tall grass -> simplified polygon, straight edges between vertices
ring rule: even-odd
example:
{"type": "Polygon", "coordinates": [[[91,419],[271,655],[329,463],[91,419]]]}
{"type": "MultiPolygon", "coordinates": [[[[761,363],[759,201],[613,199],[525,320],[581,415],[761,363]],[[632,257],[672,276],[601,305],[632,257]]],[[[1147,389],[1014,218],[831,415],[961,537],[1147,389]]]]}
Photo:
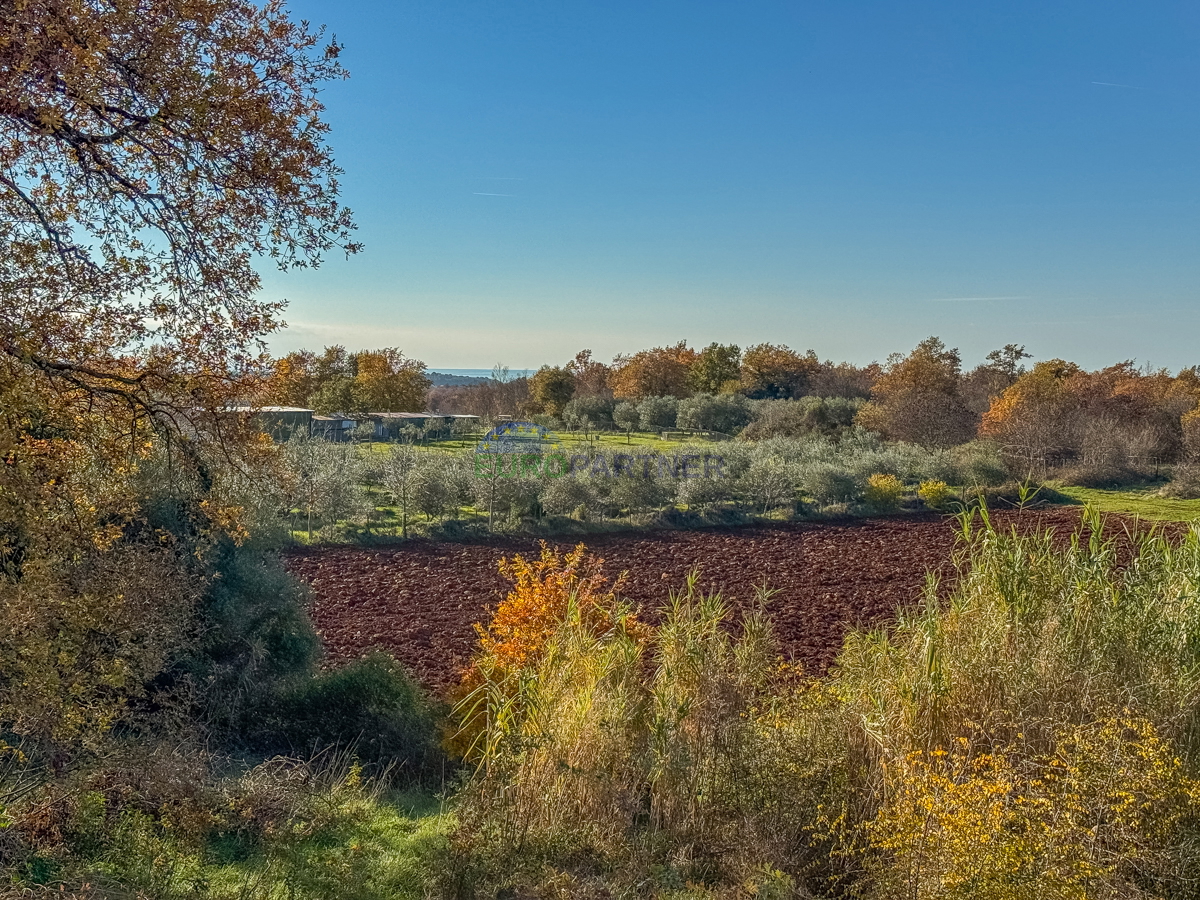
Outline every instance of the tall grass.
{"type": "MultiPolygon", "coordinates": [[[[569,604],[559,628],[528,668],[483,681],[463,703],[463,715],[472,717],[481,703],[489,709],[476,774],[465,793],[463,840],[485,880],[526,876],[549,860],[573,859],[576,876],[607,872],[624,886],[754,879],[773,872],[771,848],[795,850],[797,835],[813,828],[820,805],[816,792],[839,781],[830,770],[842,754],[833,750],[845,735],[811,728],[815,721],[784,715],[781,706],[818,707],[830,698],[810,685],[801,686],[776,657],[770,630],[761,613],[750,614],[733,628],[728,607],[718,595],[699,592],[694,577],[667,602],[656,629],[642,627],[618,601],[610,605],[606,620],[585,619],[578,604],[569,604]]],[[[796,856],[791,864],[802,869],[810,860],[796,856]]]]}
{"type": "Polygon", "coordinates": [[[1073,536],[1001,531],[982,508],[961,517],[957,578],[951,586],[930,581],[924,602],[885,631],[851,634],[832,674],[818,679],[780,665],[768,621],[759,613],[736,620],[719,596],[699,593],[694,579],[669,597],[656,628],[632,627],[629,611],[614,600],[601,624],[570,606],[542,653],[521,670],[479,686],[471,702],[488,706],[478,769],[464,791],[458,840],[466,881],[521,890],[554,882],[579,893],[602,889],[631,896],[666,896],[688,884],[694,895],[841,896],[932,898],[1115,898],[1196,896],[1200,881],[1200,529],[1173,540],[1161,532],[1108,532],[1092,512],[1073,536]]]}

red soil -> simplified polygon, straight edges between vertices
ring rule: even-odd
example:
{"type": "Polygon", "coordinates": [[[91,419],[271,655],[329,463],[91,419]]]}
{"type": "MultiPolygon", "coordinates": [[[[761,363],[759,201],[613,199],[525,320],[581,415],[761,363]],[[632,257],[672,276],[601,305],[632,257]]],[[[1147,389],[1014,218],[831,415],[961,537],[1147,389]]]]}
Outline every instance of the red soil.
{"type": "MultiPolygon", "coordinates": [[[[718,590],[737,609],[753,603],[757,585],[774,590],[766,605],[785,657],[801,662],[808,671],[822,671],[833,661],[848,630],[885,623],[903,606],[919,599],[928,572],[950,576],[955,539],[951,522],[937,515],[847,521],[834,524],[789,524],[687,531],[628,532],[589,536],[583,543],[603,558],[609,577],[628,571],[623,596],[649,611],[659,607],[692,569],[699,569],[702,588],[718,590]]],[[[497,571],[498,560],[516,553],[537,554],[538,540],[524,537],[475,544],[417,541],[393,549],[335,548],[288,552],[287,568],[313,587],[311,613],[332,660],[353,659],[374,648],[389,651],[429,687],[439,691],[455,683],[475,644],[474,622],[485,622],[508,587],[497,571]]],[[[1036,512],[992,514],[1004,526],[1071,528],[1079,522],[1078,509],[1056,508],[1036,512]]],[[[579,541],[553,540],[548,543],[566,549],[579,541]]]]}

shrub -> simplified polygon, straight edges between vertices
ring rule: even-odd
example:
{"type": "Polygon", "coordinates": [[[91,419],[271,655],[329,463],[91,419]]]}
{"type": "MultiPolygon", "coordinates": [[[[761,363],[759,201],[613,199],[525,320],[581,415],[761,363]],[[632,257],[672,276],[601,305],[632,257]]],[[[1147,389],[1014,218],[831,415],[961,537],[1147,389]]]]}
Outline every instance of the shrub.
{"type": "Polygon", "coordinates": [[[1133,897],[1187,895],[1194,884],[1198,785],[1190,778],[1200,757],[1200,719],[1192,699],[1200,688],[1200,609],[1191,590],[1179,590],[1200,571],[1200,531],[1172,546],[1162,534],[1128,534],[1124,550],[1105,534],[1098,514],[1086,513],[1084,525],[1063,550],[1049,531],[1022,535],[993,528],[985,518],[965,515],[959,523],[965,550],[952,596],[940,598],[932,585],[923,608],[904,618],[887,636],[851,634],[839,659],[834,688],[869,729],[878,786],[869,791],[881,804],[863,820],[869,840],[883,855],[867,859],[875,896],[928,898],[1058,896],[1133,897]]]}
{"type": "Polygon", "coordinates": [[[1109,460],[1101,460],[1094,462],[1081,462],[1063,469],[1057,477],[1065,484],[1094,488],[1112,488],[1138,482],[1143,477],[1122,463],[1109,460]]]}
{"type": "Polygon", "coordinates": [[[564,555],[542,541],[540,557],[529,560],[519,554],[499,562],[500,573],[514,585],[496,610],[487,628],[477,625],[480,651],[464,679],[465,684],[474,684],[484,677],[503,678],[520,671],[539,658],[547,642],[571,611],[575,610],[583,622],[600,622],[605,620],[621,581],[611,588],[600,570],[603,560],[588,555],[582,544],[564,555]]]}
{"type": "Polygon", "coordinates": [[[649,896],[648,885],[679,886],[689,882],[788,885],[819,856],[811,836],[833,784],[839,784],[840,729],[812,727],[834,696],[818,689],[797,690],[791,685],[792,670],[779,666],[770,630],[760,615],[750,614],[734,632],[721,597],[699,593],[693,576],[683,591],[672,594],[654,631],[632,626],[626,609],[613,602],[600,617],[574,604],[536,657],[514,681],[486,682],[462,706],[462,715],[487,721],[478,769],[464,792],[459,839],[464,854],[525,896],[527,883],[545,878],[547,867],[566,860],[593,859],[625,883],[618,895],[649,896]]]}
{"type": "Polygon", "coordinates": [[[833,434],[850,427],[864,401],[841,398],[804,397],[796,400],[761,400],[753,403],[753,418],[740,435],[747,440],[761,440],[773,437],[797,437],[812,433],[833,434]]]}
{"type": "Polygon", "coordinates": [[[947,508],[953,500],[955,495],[953,490],[942,480],[927,480],[920,484],[917,491],[917,495],[928,508],[942,510],[947,508]]]}
{"type": "Polygon", "coordinates": [[[994,528],[983,508],[961,517],[958,574],[948,596],[931,580],[923,607],[906,611],[888,632],[850,634],[829,678],[808,679],[778,661],[769,627],[753,609],[735,631],[720,597],[700,595],[693,579],[662,608],[657,629],[631,628],[627,609],[610,598],[599,608],[568,604],[552,633],[514,669],[490,668],[459,712],[482,725],[478,768],[463,791],[454,863],[513,896],[578,895],[662,896],[696,883],[698,895],[910,897],[916,900],[1193,896],[1200,872],[1194,849],[1200,839],[1200,707],[1200,607],[1193,589],[1200,569],[1200,528],[1174,544],[1158,533],[1123,533],[1121,543],[1107,537],[1093,512],[1068,543],[1043,530],[1026,535],[994,528]]]}
{"type": "Polygon", "coordinates": [[[1159,491],[1163,496],[1178,499],[1200,499],[1200,464],[1194,463],[1177,465],[1169,483],[1159,491]]]}
{"type": "Polygon", "coordinates": [[[679,402],[677,417],[678,428],[706,431],[713,431],[725,434],[734,434],[741,430],[751,419],[750,402],[741,394],[698,394],[679,402]]]}
{"type": "Polygon", "coordinates": [[[1009,479],[1008,469],[1003,460],[999,446],[990,442],[976,441],[955,448],[950,452],[952,463],[957,475],[957,483],[991,487],[1003,484],[1009,479]]]}
{"type": "Polygon", "coordinates": [[[541,502],[545,511],[551,515],[569,516],[577,509],[585,509],[595,505],[594,494],[587,480],[571,477],[559,477],[551,480],[541,491],[541,502]]]}
{"type": "Polygon", "coordinates": [[[344,666],[295,683],[267,708],[257,710],[261,748],[269,752],[313,753],[337,746],[380,768],[393,767],[402,777],[417,777],[432,772],[439,761],[438,736],[434,711],[422,692],[394,659],[380,651],[344,666]]]}
{"type": "Polygon", "coordinates": [[[678,399],[673,397],[647,397],[638,404],[639,421],[641,429],[645,431],[661,431],[675,428],[677,419],[678,399]]]}
{"type": "Polygon", "coordinates": [[[881,510],[893,510],[897,508],[904,494],[904,485],[896,476],[889,474],[873,474],[868,479],[864,494],[864,498],[867,503],[881,510]]]}
{"type": "Polygon", "coordinates": [[[844,503],[854,500],[860,493],[860,483],[852,476],[831,465],[819,465],[808,472],[803,479],[804,490],[819,502],[826,504],[844,503]]]}

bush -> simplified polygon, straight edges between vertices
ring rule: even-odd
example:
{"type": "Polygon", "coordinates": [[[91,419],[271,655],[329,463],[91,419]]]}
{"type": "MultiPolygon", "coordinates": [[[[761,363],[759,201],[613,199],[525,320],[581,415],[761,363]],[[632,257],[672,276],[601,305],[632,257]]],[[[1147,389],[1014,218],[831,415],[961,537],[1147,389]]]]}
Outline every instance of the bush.
{"type": "Polygon", "coordinates": [[[955,448],[950,452],[951,460],[957,476],[956,482],[965,485],[994,487],[1005,483],[1009,478],[1008,469],[1003,460],[999,446],[990,442],[976,441],[955,448]]]}
{"type": "Polygon", "coordinates": [[[1161,496],[1177,499],[1200,499],[1200,465],[1192,463],[1184,465],[1177,466],[1169,483],[1160,490],[1161,496]]]}
{"type": "Polygon", "coordinates": [[[303,606],[307,597],[303,585],[288,574],[275,554],[251,545],[238,546],[226,540],[213,550],[205,595],[198,612],[200,625],[196,639],[184,648],[176,664],[160,682],[160,686],[190,682],[201,706],[201,716],[220,743],[240,744],[248,711],[271,705],[278,691],[296,678],[310,675],[320,652],[320,641],[303,606]]]}
{"type": "Polygon", "coordinates": [[[393,766],[401,776],[412,778],[432,773],[440,761],[434,710],[413,681],[389,655],[377,651],[355,662],[295,683],[266,708],[255,711],[260,724],[260,750],[281,753],[315,753],[331,747],[341,747],[381,769],[393,766]]]}
{"type": "Polygon", "coordinates": [[[654,432],[672,429],[676,427],[679,400],[673,397],[647,397],[638,404],[638,411],[641,430],[654,432]]]}
{"type": "Polygon", "coordinates": [[[1160,534],[1127,535],[1124,550],[1105,534],[1098,514],[1086,513],[1083,527],[1062,550],[1048,530],[1024,536],[992,528],[984,512],[960,522],[965,552],[952,596],[940,599],[931,585],[925,606],[904,619],[886,636],[851,634],[839,659],[834,689],[870,729],[880,805],[863,822],[869,842],[882,855],[866,858],[875,896],[928,898],[1127,897],[1191,895],[1197,874],[1194,853],[1200,785],[1191,778],[1200,759],[1200,719],[1191,698],[1200,687],[1200,613],[1194,595],[1177,587],[1200,571],[1200,531],[1173,546],[1160,534]]]}
{"type": "Polygon", "coordinates": [[[530,888],[562,861],[588,860],[616,874],[623,890],[570,893],[574,896],[662,896],[651,888],[700,883],[791,885],[794,873],[807,869],[815,855],[810,836],[840,770],[829,765],[844,734],[836,728],[809,728],[818,718],[795,713],[829,707],[833,695],[819,691],[794,691],[787,682],[792,673],[779,667],[770,630],[760,615],[750,614],[734,633],[728,608],[718,596],[701,594],[691,578],[683,591],[671,596],[654,631],[640,625],[611,595],[601,606],[570,604],[537,655],[527,657],[521,669],[478,667],[487,677],[459,709],[468,722],[485,721],[479,765],[462,798],[459,863],[474,867],[477,879],[508,886],[514,896],[543,895],[530,888]]]}
{"type": "Polygon", "coordinates": [[[893,475],[887,474],[874,474],[869,477],[863,499],[869,504],[881,510],[893,510],[898,507],[905,491],[903,483],[893,475]]]}
{"type": "Polygon", "coordinates": [[[804,477],[802,483],[805,491],[817,501],[824,504],[847,503],[857,498],[860,493],[860,485],[857,479],[831,465],[820,465],[809,471],[804,477]]]}
{"type": "Polygon", "coordinates": [[[1142,476],[1121,463],[1101,460],[1097,462],[1082,462],[1063,469],[1058,475],[1058,479],[1065,484],[1091,488],[1112,488],[1132,484],[1142,480],[1142,476]]]}
{"type": "Polygon", "coordinates": [[[750,402],[740,394],[697,394],[692,397],[679,401],[676,425],[681,429],[713,431],[725,434],[734,434],[741,430],[751,419],[750,402]]]}
{"type": "Polygon", "coordinates": [[[955,496],[954,492],[945,482],[938,480],[929,480],[921,483],[918,488],[917,495],[927,507],[937,510],[943,510],[949,507],[955,496]]]}
{"type": "Polygon", "coordinates": [[[841,398],[805,397],[793,400],[761,400],[753,404],[753,418],[740,435],[747,440],[760,440],[776,437],[798,437],[814,433],[831,435],[852,426],[855,416],[864,401],[841,398]]]}
{"type": "MultiPolygon", "coordinates": [[[[537,651],[508,666],[481,665],[481,680],[459,712],[482,728],[478,769],[462,793],[454,865],[496,893],[515,896],[677,896],[690,883],[696,896],[846,896],[924,900],[1192,897],[1200,877],[1195,849],[1200,839],[1200,642],[1200,608],[1193,589],[1200,566],[1200,529],[1173,543],[1157,532],[1108,537],[1094,512],[1068,542],[1043,529],[1026,535],[994,528],[983,508],[960,519],[959,567],[948,597],[931,581],[922,607],[908,610],[887,632],[851,633],[830,676],[810,679],[779,661],[770,629],[758,611],[742,617],[740,634],[719,597],[699,594],[694,578],[663,607],[653,630],[639,623],[610,595],[582,604],[558,589],[555,617],[533,616],[537,651]]],[[[539,577],[552,586],[571,576],[554,559],[539,577]]]]}

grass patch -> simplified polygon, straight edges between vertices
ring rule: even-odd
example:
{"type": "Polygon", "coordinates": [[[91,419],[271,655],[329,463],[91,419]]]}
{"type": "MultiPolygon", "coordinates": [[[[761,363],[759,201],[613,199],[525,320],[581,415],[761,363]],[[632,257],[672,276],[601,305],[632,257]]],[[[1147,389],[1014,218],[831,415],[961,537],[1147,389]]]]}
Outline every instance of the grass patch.
{"type": "Polygon", "coordinates": [[[216,840],[208,851],[209,860],[197,873],[208,898],[336,897],[366,900],[419,900],[430,895],[454,820],[441,810],[439,800],[425,793],[402,793],[376,799],[362,798],[355,804],[342,804],[330,821],[298,838],[274,842],[232,854],[216,840]]]}
{"type": "Polygon", "coordinates": [[[1107,489],[1057,485],[1056,490],[1063,495],[1079,503],[1092,505],[1101,512],[1134,515],[1150,520],[1180,522],[1200,521],[1200,500],[1185,500],[1166,498],[1158,495],[1158,486],[1151,488],[1107,489]]]}

